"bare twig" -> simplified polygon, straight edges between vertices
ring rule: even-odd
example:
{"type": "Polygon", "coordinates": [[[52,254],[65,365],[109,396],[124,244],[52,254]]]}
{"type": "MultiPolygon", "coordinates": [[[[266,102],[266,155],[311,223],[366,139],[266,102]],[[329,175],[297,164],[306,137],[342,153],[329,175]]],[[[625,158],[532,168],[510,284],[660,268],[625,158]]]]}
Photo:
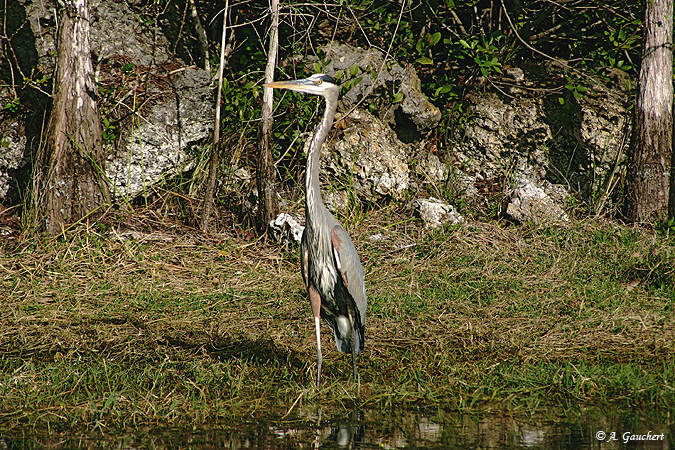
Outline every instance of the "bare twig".
{"type": "Polygon", "coordinates": [[[532,51],[546,58],[554,61],[564,66],[565,68],[572,69],[569,65],[568,62],[551,56],[537,49],[532,46],[522,38],[513,24],[509,14],[504,3],[504,0],[501,0],[501,5],[510,27],[519,41],[526,47],[532,51]]]}
{"type": "Polygon", "coordinates": [[[450,9],[450,14],[452,15],[453,19],[459,28],[463,36],[467,36],[467,32],[462,23],[460,19],[454,10],[455,9],[450,9]]]}
{"type": "Polygon", "coordinates": [[[563,26],[567,26],[567,22],[561,22],[556,25],[548,29],[536,34],[530,36],[529,39],[531,43],[535,43],[537,41],[541,38],[547,36],[563,27],[563,26]]]}
{"type": "Polygon", "coordinates": [[[210,62],[208,38],[207,37],[206,32],[202,25],[195,2],[194,0],[189,0],[191,11],[192,19],[193,17],[195,31],[202,50],[204,61],[204,69],[210,72],[210,62]]]}
{"type": "MultiPolygon", "coordinates": [[[[175,55],[176,54],[178,45],[182,36],[183,30],[185,24],[185,20],[187,12],[188,4],[187,6],[187,2],[183,11],[183,15],[181,21],[181,22],[173,49],[173,54],[175,55]]],[[[159,12],[157,12],[157,14],[155,18],[155,27],[156,29],[158,22],[159,12]]],[[[168,6],[168,1],[167,4],[168,6]]]]}
{"type": "Polygon", "coordinates": [[[227,22],[227,15],[229,7],[229,0],[225,0],[225,7],[224,11],[221,44],[220,61],[218,69],[218,84],[215,115],[214,137],[209,165],[209,170],[207,186],[202,214],[201,228],[205,233],[208,229],[213,201],[219,156],[220,138],[220,107],[222,94],[223,72],[225,62],[226,46],[227,22]]]}

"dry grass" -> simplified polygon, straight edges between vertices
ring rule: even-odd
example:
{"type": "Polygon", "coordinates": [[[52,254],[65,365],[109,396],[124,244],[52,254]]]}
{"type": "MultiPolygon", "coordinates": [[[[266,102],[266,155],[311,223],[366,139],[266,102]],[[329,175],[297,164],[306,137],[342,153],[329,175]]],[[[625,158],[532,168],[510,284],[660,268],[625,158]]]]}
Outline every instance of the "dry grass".
{"type": "Polygon", "coordinates": [[[228,420],[235,417],[290,417],[318,404],[333,408],[388,407],[405,404],[465,409],[487,407],[535,409],[543,405],[610,402],[664,412],[672,406],[674,362],[672,304],[675,293],[674,239],[607,224],[573,224],[567,227],[533,228],[481,223],[426,234],[414,222],[398,220],[390,210],[367,215],[353,232],[366,268],[369,299],[366,352],[361,359],[362,382],[359,390],[351,381],[348,359],[336,351],[324,328],[324,380],[320,389],[313,388],[314,354],[313,323],[299,274],[296,251],[226,236],[129,231],[78,233],[59,241],[5,241],[0,248],[0,287],[5,294],[0,321],[0,424],[113,429],[130,425],[175,425],[228,420]],[[380,232],[386,239],[372,243],[367,237],[380,232]]]}

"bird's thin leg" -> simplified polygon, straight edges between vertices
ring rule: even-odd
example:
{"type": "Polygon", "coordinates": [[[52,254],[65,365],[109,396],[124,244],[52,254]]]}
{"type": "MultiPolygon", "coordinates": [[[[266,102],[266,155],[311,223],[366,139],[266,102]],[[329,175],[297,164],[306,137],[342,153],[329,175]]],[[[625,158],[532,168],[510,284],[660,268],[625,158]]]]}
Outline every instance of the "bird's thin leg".
{"type": "Polygon", "coordinates": [[[322,357],[321,347],[320,330],[320,320],[321,298],[319,293],[313,286],[309,286],[309,293],[310,301],[315,320],[315,326],[317,349],[317,387],[319,386],[321,373],[322,357]]]}
{"type": "Polygon", "coordinates": [[[353,375],[354,381],[359,383],[360,384],[359,374],[358,373],[356,359],[356,340],[352,338],[352,357],[353,375]]]}
{"type": "Polygon", "coordinates": [[[321,342],[320,333],[320,318],[315,316],[315,329],[316,333],[317,353],[317,387],[319,386],[320,382],[321,371],[322,359],[321,342]]]}

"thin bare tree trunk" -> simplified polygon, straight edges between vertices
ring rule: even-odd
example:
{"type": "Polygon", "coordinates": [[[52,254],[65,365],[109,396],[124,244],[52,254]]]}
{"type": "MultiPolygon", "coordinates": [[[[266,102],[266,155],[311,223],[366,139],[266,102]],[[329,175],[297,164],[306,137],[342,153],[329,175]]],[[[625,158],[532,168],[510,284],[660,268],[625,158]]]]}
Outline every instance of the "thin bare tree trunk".
{"type": "Polygon", "coordinates": [[[220,61],[218,71],[218,85],[215,114],[214,135],[209,164],[208,180],[206,189],[201,221],[201,227],[202,231],[207,232],[213,207],[213,203],[217,173],[217,169],[219,164],[220,144],[220,108],[222,93],[223,73],[225,61],[226,46],[227,17],[229,6],[229,0],[226,0],[223,16],[223,22],[221,44],[220,61]]]}
{"type": "Polygon", "coordinates": [[[647,0],[645,10],[645,34],[641,67],[639,77],[639,90],[636,106],[629,167],[628,166],[627,218],[633,222],[651,223],[667,218],[671,164],[673,119],[672,115],[673,97],[672,74],[672,38],[673,0],[647,0]]]}
{"type": "MultiPolygon", "coordinates": [[[[258,226],[259,232],[264,233],[267,229],[269,222],[275,218],[278,212],[278,206],[276,196],[276,186],[274,162],[270,142],[272,128],[273,94],[272,89],[265,87],[263,94],[262,117],[260,131],[259,149],[256,175],[259,197],[258,226]]],[[[265,77],[267,83],[274,81],[274,72],[276,64],[278,45],[279,0],[271,0],[272,21],[270,29],[270,37],[265,77]]]]}
{"type": "Polygon", "coordinates": [[[74,222],[93,212],[108,200],[108,192],[102,176],[102,133],[96,100],[97,94],[90,49],[88,0],[60,0],[59,26],[57,40],[57,61],[54,85],[54,100],[50,115],[45,144],[37,159],[38,168],[34,194],[42,227],[50,234],[56,234],[62,231],[67,224],[74,222]]]}

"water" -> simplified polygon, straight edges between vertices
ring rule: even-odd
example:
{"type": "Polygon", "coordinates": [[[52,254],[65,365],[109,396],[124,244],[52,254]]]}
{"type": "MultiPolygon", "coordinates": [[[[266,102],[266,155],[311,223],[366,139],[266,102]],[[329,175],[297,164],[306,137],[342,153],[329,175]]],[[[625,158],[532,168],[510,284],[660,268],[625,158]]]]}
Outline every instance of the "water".
{"type": "Polygon", "coordinates": [[[456,412],[407,410],[384,413],[377,411],[355,411],[343,416],[328,417],[325,411],[304,411],[297,418],[269,423],[247,422],[239,426],[216,427],[208,429],[151,429],[139,430],[132,434],[111,436],[104,432],[81,434],[32,433],[26,431],[10,436],[0,435],[0,448],[52,447],[177,448],[454,448],[478,449],[527,448],[564,449],[669,449],[673,430],[672,418],[655,419],[633,411],[604,411],[597,409],[584,409],[563,415],[552,411],[533,414],[506,415],[495,412],[464,414],[456,412]],[[652,440],[634,440],[651,436],[652,440]]]}
{"type": "Polygon", "coordinates": [[[539,414],[528,417],[513,417],[497,413],[481,414],[462,414],[455,412],[402,411],[386,415],[378,412],[354,412],[342,418],[332,418],[323,422],[316,414],[317,426],[306,420],[252,425],[228,432],[215,433],[221,440],[216,446],[228,448],[286,448],[290,447],[323,448],[511,448],[581,449],[642,448],[668,449],[670,444],[670,431],[667,424],[641,417],[633,411],[608,413],[595,410],[586,410],[564,417],[548,414],[539,414]],[[650,431],[652,435],[664,433],[663,439],[648,441],[628,441],[628,446],[622,442],[625,434],[642,436],[650,431]],[[601,443],[596,436],[599,430],[607,433],[601,443]],[[612,431],[616,440],[612,440],[612,431]]]}

